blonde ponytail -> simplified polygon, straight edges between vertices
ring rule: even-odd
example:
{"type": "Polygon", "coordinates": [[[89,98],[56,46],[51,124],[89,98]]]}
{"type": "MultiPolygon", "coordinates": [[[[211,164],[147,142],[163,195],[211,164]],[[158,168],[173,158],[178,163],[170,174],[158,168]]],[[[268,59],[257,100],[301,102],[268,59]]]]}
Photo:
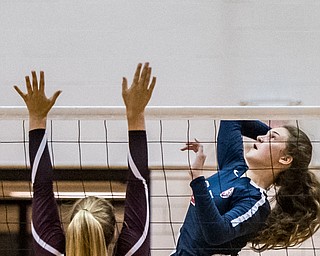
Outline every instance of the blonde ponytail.
{"type": "Polygon", "coordinates": [[[108,247],[114,237],[115,225],[115,219],[113,207],[109,202],[104,199],[93,197],[87,197],[76,202],[71,213],[71,221],[67,230],[66,255],[71,256],[79,256],[108,255],[108,247]]]}

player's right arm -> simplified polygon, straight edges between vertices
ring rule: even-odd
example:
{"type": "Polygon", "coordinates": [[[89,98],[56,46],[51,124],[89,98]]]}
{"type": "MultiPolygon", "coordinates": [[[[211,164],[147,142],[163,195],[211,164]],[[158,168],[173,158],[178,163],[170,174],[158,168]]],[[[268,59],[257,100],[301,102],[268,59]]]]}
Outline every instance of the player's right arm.
{"type": "Polygon", "coordinates": [[[243,151],[243,135],[252,139],[256,139],[258,135],[266,134],[270,127],[259,121],[226,121],[222,120],[220,124],[217,143],[217,151],[218,165],[220,170],[224,168],[234,164],[235,162],[245,164],[244,156],[243,151]]]}
{"type": "Polygon", "coordinates": [[[40,72],[40,82],[38,83],[36,74],[33,70],[32,75],[32,84],[28,75],[26,78],[26,84],[27,94],[23,93],[17,86],[13,86],[23,99],[28,109],[29,115],[29,153],[32,172],[31,180],[33,187],[32,218],[32,232],[34,244],[34,250],[36,255],[63,255],[65,248],[65,238],[60,221],[57,207],[53,192],[52,179],[52,166],[47,144],[47,140],[45,131],[46,127],[47,115],[61,92],[57,91],[50,99],[45,96],[44,85],[44,73],[40,72]]]}
{"type": "Polygon", "coordinates": [[[150,175],[148,167],[148,163],[147,140],[145,124],[145,109],[151,97],[156,81],[156,77],[151,78],[151,69],[147,62],[142,69],[142,65],[138,64],[134,77],[132,85],[128,89],[127,78],[123,78],[122,94],[126,109],[129,139],[129,146],[128,163],[129,171],[125,205],[124,222],[117,244],[116,256],[129,255],[150,255],[150,233],[149,229],[150,221],[150,208],[149,183],[150,175]]]}

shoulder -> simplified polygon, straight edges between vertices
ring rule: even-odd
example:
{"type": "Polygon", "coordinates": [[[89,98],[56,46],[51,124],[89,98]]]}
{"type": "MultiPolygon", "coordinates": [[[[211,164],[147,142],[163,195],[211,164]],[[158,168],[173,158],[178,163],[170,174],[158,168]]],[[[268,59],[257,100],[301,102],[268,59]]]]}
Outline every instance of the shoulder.
{"type": "Polygon", "coordinates": [[[250,207],[252,207],[252,205],[256,205],[256,207],[265,206],[268,208],[270,207],[269,204],[266,191],[255,184],[248,178],[244,176],[245,174],[243,176],[238,178],[234,191],[233,196],[234,196],[234,200],[238,200],[243,202],[247,202],[250,207]]]}

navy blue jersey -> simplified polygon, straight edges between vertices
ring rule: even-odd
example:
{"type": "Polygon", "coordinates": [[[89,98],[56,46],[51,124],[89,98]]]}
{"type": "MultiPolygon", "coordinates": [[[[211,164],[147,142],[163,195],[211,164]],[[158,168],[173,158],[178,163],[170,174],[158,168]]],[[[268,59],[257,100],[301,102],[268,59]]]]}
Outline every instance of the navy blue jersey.
{"type": "Polygon", "coordinates": [[[266,191],[258,186],[245,175],[248,169],[244,157],[242,136],[245,136],[256,139],[258,135],[266,134],[270,128],[266,125],[257,121],[221,121],[218,138],[217,151],[219,171],[215,174],[208,178],[200,177],[193,180],[190,184],[193,194],[180,234],[176,250],[172,255],[201,255],[203,256],[217,254],[236,255],[247,243],[263,226],[270,211],[270,206],[267,200],[266,191]]]}
{"type": "MultiPolygon", "coordinates": [[[[52,182],[53,172],[44,128],[30,131],[29,136],[29,146],[30,160],[32,168],[32,180],[34,193],[32,207],[32,230],[34,249],[36,255],[65,255],[65,235],[59,217],[58,210],[54,196],[52,182]]],[[[149,200],[149,178],[146,131],[129,131],[129,149],[128,160],[129,174],[126,195],[124,218],[124,224],[117,242],[116,249],[114,254],[118,256],[127,255],[150,255],[150,245],[149,222],[150,217],[149,200]]]]}

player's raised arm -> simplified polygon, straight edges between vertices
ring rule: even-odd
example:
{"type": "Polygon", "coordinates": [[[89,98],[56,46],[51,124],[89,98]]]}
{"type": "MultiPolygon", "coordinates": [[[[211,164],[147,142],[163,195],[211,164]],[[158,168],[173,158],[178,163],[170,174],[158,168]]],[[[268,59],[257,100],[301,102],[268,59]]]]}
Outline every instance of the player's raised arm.
{"type": "Polygon", "coordinates": [[[17,86],[14,86],[15,89],[23,99],[29,111],[29,154],[31,167],[32,171],[31,180],[33,186],[32,213],[32,221],[31,225],[33,240],[33,246],[35,255],[63,255],[65,248],[65,237],[60,221],[52,186],[53,173],[51,161],[47,144],[46,133],[45,129],[46,125],[47,115],[54,104],[61,91],[56,91],[51,98],[47,98],[45,94],[45,89],[44,72],[40,71],[40,80],[38,84],[36,72],[32,70],[32,83],[28,75],[25,77],[27,93],[23,93],[17,86]]]}
{"type": "Polygon", "coordinates": [[[145,122],[144,111],[151,97],[156,81],[155,77],[151,78],[151,69],[147,62],[142,69],[142,64],[138,64],[131,87],[128,88],[126,77],[123,79],[122,90],[123,99],[125,104],[128,124],[129,145],[128,162],[129,173],[126,194],[124,220],[124,224],[118,240],[117,247],[116,256],[129,255],[150,255],[150,202],[149,189],[150,173],[148,167],[148,157],[147,138],[145,128],[145,122]]]}

